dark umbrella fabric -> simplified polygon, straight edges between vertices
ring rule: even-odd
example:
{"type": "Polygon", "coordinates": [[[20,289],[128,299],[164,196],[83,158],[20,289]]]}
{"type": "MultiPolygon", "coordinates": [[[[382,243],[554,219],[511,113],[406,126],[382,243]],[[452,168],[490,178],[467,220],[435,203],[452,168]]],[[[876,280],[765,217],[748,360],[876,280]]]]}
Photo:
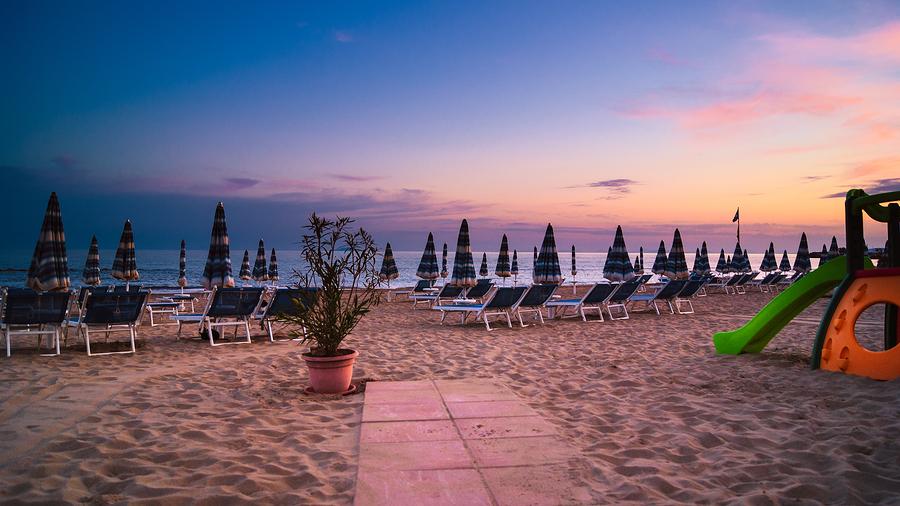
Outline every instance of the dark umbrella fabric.
{"type": "Polygon", "coordinates": [[[660,241],[659,247],[651,271],[656,274],[661,275],[665,272],[667,261],[667,256],[664,241],[660,241]]]}
{"type": "Polygon", "coordinates": [[[798,248],[797,254],[794,261],[793,270],[796,272],[807,273],[812,269],[811,265],[810,254],[807,237],[804,231],[801,236],[800,242],[798,248]]]}
{"type": "Polygon", "coordinates": [[[36,291],[43,291],[66,290],[70,287],[70,282],[64,230],[58,198],[54,191],[50,196],[43,221],[27,274],[26,285],[36,291]]]}
{"type": "Polygon", "coordinates": [[[742,254],[743,268],[744,273],[750,273],[753,271],[752,266],[750,262],[748,250],[744,249],[742,254]]]}
{"type": "Polygon", "coordinates": [[[129,219],[124,225],[114,260],[111,273],[112,277],[121,281],[125,281],[126,285],[131,281],[139,280],[139,274],[136,263],[136,253],[132,225],[129,219]]]}
{"type": "Polygon", "coordinates": [[[664,275],[670,279],[677,280],[689,278],[689,273],[684,252],[680,231],[676,228],[674,233],[672,245],[668,255],[664,275]]]}
{"type": "Polygon", "coordinates": [[[634,271],[635,275],[640,275],[644,274],[644,270],[642,266],[640,264],[640,260],[639,255],[636,255],[634,262],[634,271]]]}
{"type": "Polygon", "coordinates": [[[696,274],[701,274],[701,260],[700,249],[696,247],[695,252],[695,256],[693,266],[690,272],[696,274]]]}
{"type": "Polygon", "coordinates": [[[263,239],[259,239],[257,254],[252,272],[253,279],[258,282],[263,282],[268,280],[268,272],[265,247],[263,239]]]}
{"type": "Polygon", "coordinates": [[[733,262],[731,255],[728,255],[726,261],[725,267],[723,271],[721,272],[726,273],[731,273],[735,272],[733,262]]]}
{"type": "Polygon", "coordinates": [[[442,252],[442,266],[440,274],[441,278],[445,278],[449,275],[448,268],[448,244],[444,242],[442,252]]]}
{"type": "Polygon", "coordinates": [[[82,283],[89,286],[96,286],[101,283],[100,274],[100,260],[98,243],[95,235],[93,236],[91,242],[84,269],[82,275],[82,283]]]}
{"type": "Polygon", "coordinates": [[[608,249],[606,257],[603,268],[603,274],[604,278],[609,279],[613,276],[613,272],[611,268],[612,250],[612,245],[608,249]]]}
{"type": "Polygon", "coordinates": [[[279,281],[279,275],[277,259],[276,252],[275,248],[272,248],[271,251],[268,269],[268,277],[269,281],[279,281]]]}
{"type": "Polygon", "coordinates": [[[735,249],[731,257],[729,265],[731,272],[736,273],[743,272],[744,268],[743,260],[742,259],[743,255],[743,251],[741,247],[739,242],[735,245],[735,249]]]}
{"type": "Polygon", "coordinates": [[[429,232],[426,243],[416,274],[420,278],[424,280],[435,280],[440,276],[434,241],[433,234],[429,232]]]}
{"type": "Polygon", "coordinates": [[[840,254],[839,247],[835,236],[833,236],[831,240],[830,246],[828,250],[827,260],[832,260],[830,259],[837,258],[840,254]]]}
{"type": "Polygon", "coordinates": [[[721,273],[726,273],[727,266],[724,249],[723,247],[720,251],[720,255],[716,264],[715,271],[721,273]]]}
{"type": "Polygon", "coordinates": [[[562,280],[561,270],[552,225],[548,223],[537,262],[535,279],[532,281],[536,284],[559,284],[562,280]]]}
{"type": "Polygon", "coordinates": [[[536,246],[534,246],[533,251],[532,277],[533,281],[536,277],[536,271],[538,263],[538,251],[536,246]]]}
{"type": "Polygon", "coordinates": [[[510,270],[510,273],[516,281],[519,273],[519,270],[517,254],[517,250],[514,250],[513,253],[510,270]]]}
{"type": "Polygon", "coordinates": [[[571,252],[571,271],[570,271],[573,277],[577,275],[576,254],[576,250],[574,245],[572,245],[571,252]]]}
{"type": "Polygon", "coordinates": [[[186,244],[183,239],[180,246],[179,263],[179,276],[177,282],[178,286],[183,288],[187,286],[186,267],[186,244]]]}
{"type": "Polygon", "coordinates": [[[698,272],[699,274],[704,275],[711,273],[711,267],[708,254],[708,250],[707,245],[704,240],[701,245],[700,252],[700,268],[698,272]]]}
{"type": "Polygon", "coordinates": [[[228,288],[234,286],[234,279],[232,275],[232,267],[230,255],[230,246],[223,202],[219,202],[216,207],[213,225],[211,231],[209,251],[202,276],[201,283],[204,288],[210,290],[216,287],[228,288]]]}
{"type": "Polygon", "coordinates": [[[483,277],[485,277],[489,274],[487,258],[486,253],[483,253],[483,257],[481,263],[479,271],[479,275],[483,277]]]}
{"type": "Polygon", "coordinates": [[[451,278],[449,284],[453,286],[468,287],[474,286],[477,282],[474,261],[472,254],[467,220],[464,219],[461,224],[458,237],[451,278]]]}
{"type": "Polygon", "coordinates": [[[828,250],[825,244],[823,244],[819,259],[818,267],[821,267],[824,263],[828,261],[828,250]]]}
{"type": "Polygon", "coordinates": [[[762,261],[759,268],[760,272],[771,272],[777,270],[778,267],[776,258],[775,257],[774,244],[770,242],[770,246],[765,253],[762,261]]]}
{"type": "Polygon", "coordinates": [[[399,272],[395,262],[390,243],[387,243],[385,249],[382,264],[379,273],[380,280],[388,282],[387,283],[390,287],[390,281],[399,277],[399,272]]]}
{"type": "Polygon", "coordinates": [[[642,245],[639,249],[640,264],[640,268],[642,272],[645,271],[644,258],[644,253],[642,245]]]}
{"type": "Polygon", "coordinates": [[[239,273],[239,278],[246,281],[252,279],[252,273],[250,268],[250,264],[249,251],[245,250],[239,273]]]}
{"type": "Polygon", "coordinates": [[[621,226],[617,226],[613,243],[607,259],[607,264],[609,272],[605,273],[605,277],[611,281],[616,282],[622,282],[630,280],[634,277],[634,270],[630,260],[624,239],[624,235],[621,226]]]}
{"type": "Polygon", "coordinates": [[[784,250],[779,266],[779,270],[783,272],[790,271],[791,269],[791,264],[788,255],[787,250],[784,250]]]}
{"type": "Polygon", "coordinates": [[[502,237],[498,258],[495,270],[495,275],[504,279],[511,276],[511,268],[508,247],[508,239],[505,233],[502,237]]]}

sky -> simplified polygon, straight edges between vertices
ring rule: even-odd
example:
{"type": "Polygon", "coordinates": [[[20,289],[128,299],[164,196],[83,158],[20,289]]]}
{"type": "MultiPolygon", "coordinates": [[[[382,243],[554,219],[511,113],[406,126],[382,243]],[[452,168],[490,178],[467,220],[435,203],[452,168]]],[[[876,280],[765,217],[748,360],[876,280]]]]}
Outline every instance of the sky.
{"type": "MultiPolygon", "coordinates": [[[[296,246],[308,213],[350,216],[396,250],[421,250],[428,232],[453,246],[461,218],[469,219],[474,249],[496,250],[504,232],[519,251],[539,244],[548,221],[554,225],[558,247],[604,252],[621,224],[630,250],[669,242],[677,225],[690,251],[705,239],[713,250],[734,248],[733,213],[740,206],[742,242],[753,252],[774,241],[777,249],[796,250],[801,231],[809,235],[812,249],[843,233],[843,194],[852,187],[878,193],[900,189],[900,1],[646,2],[177,2],[3,2],[0,6],[0,163],[3,249],[33,248],[50,191],[59,193],[69,246],[86,248],[95,233],[103,247],[114,247],[125,219],[133,220],[138,248],[177,248],[182,237],[197,249],[207,245],[216,202],[224,201],[233,246],[252,249],[258,237],[279,248],[296,246]]],[[[884,241],[884,226],[868,221],[866,232],[872,246],[884,241]]]]}

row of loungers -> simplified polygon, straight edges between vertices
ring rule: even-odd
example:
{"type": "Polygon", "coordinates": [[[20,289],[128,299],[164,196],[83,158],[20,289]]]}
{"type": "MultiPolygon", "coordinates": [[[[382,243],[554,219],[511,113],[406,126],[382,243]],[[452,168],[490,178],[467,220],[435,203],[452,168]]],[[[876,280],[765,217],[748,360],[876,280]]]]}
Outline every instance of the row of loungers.
{"type": "Polygon", "coordinates": [[[689,314],[694,312],[691,298],[698,295],[708,282],[707,278],[671,281],[653,293],[636,293],[649,277],[640,277],[624,283],[600,283],[592,285],[582,297],[569,299],[553,298],[559,285],[536,285],[515,287],[494,287],[488,284],[480,301],[472,297],[472,291],[482,285],[477,285],[467,291],[458,288],[446,286],[433,296],[434,304],[431,309],[441,312],[441,325],[449,313],[459,313],[461,325],[471,316],[483,321],[488,331],[493,330],[489,318],[496,317],[504,318],[511,329],[514,316],[522,327],[526,327],[525,315],[544,324],[543,311],[546,307],[550,318],[579,317],[586,322],[589,311],[596,310],[599,321],[604,321],[604,308],[612,320],[628,319],[628,304],[643,303],[648,310],[651,306],[659,316],[659,302],[665,302],[668,306],[670,313],[689,314]],[[446,291],[451,288],[464,295],[456,298],[446,291]],[[573,314],[566,315],[571,310],[573,314]]]}
{"type": "MultiPolygon", "coordinates": [[[[35,292],[29,289],[2,289],[1,295],[0,331],[5,336],[7,357],[11,356],[11,337],[18,335],[38,336],[39,342],[43,336],[50,336],[51,357],[61,353],[61,335],[73,328],[83,338],[89,356],[136,352],[135,340],[142,316],[148,305],[150,292],[137,288],[129,290],[92,289],[84,289],[75,296],[68,292],[35,292]],[[113,332],[128,332],[130,350],[98,353],[91,350],[91,332],[103,332],[107,338],[113,332]]],[[[267,332],[270,342],[276,342],[273,330],[277,316],[297,312],[302,305],[312,303],[316,294],[315,289],[299,288],[278,288],[267,301],[264,296],[265,288],[227,288],[215,289],[210,293],[203,313],[175,313],[170,318],[178,323],[178,337],[184,324],[197,324],[200,335],[206,333],[212,346],[251,342],[250,321],[256,319],[267,332]],[[236,335],[238,327],[245,327],[246,341],[215,342],[216,328],[233,327],[236,335]]],[[[306,329],[301,329],[305,336],[306,329]]]]}

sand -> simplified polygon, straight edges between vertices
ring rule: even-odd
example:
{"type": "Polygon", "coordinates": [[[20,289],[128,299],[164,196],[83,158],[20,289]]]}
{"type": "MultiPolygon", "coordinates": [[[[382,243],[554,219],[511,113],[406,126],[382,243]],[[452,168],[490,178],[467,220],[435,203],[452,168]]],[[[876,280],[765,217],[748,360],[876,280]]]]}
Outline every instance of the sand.
{"type": "Polygon", "coordinates": [[[600,323],[565,320],[534,327],[485,331],[483,325],[438,325],[438,314],[398,302],[382,304],[367,317],[345,344],[361,351],[354,376],[360,392],[344,397],[305,394],[306,373],[297,344],[269,344],[257,328],[253,344],[212,348],[203,340],[174,340],[174,327],[142,327],[140,348],[135,356],[87,357],[78,346],[55,358],[36,356],[33,341],[17,340],[12,359],[3,359],[0,371],[0,500],[12,502],[44,501],[100,504],[121,503],[209,503],[350,504],[354,497],[359,431],[366,380],[498,378],[550,423],[589,462],[578,477],[597,503],[897,503],[900,488],[900,382],[880,382],[807,368],[817,321],[826,303],[823,298],[783,331],[761,355],[715,356],[711,333],[739,326],[770,299],[765,293],[742,296],[713,295],[695,300],[696,315],[633,314],[632,320],[600,323]]]}

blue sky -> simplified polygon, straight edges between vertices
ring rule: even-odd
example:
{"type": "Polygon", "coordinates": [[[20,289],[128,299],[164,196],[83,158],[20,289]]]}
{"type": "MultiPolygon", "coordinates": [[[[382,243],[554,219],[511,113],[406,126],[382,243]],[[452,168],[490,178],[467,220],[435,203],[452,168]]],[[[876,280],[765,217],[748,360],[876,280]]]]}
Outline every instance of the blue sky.
{"type": "Polygon", "coordinates": [[[206,240],[216,200],[225,202],[234,242],[252,244],[258,235],[279,248],[293,244],[308,211],[349,214],[397,249],[418,249],[428,231],[451,233],[468,216],[477,247],[489,247],[505,232],[524,249],[537,240],[550,220],[561,242],[603,252],[621,223],[628,237],[651,248],[680,224],[689,244],[703,240],[728,250],[734,206],[742,205],[747,243],[795,249],[800,230],[807,230],[814,244],[841,232],[840,200],[821,198],[854,186],[886,190],[899,186],[900,107],[894,104],[900,57],[891,45],[900,29],[900,4],[893,2],[815,2],[475,2],[185,3],[174,6],[128,3],[8,3],[0,7],[0,53],[12,78],[0,80],[0,162],[4,200],[23,217],[1,225],[12,247],[31,247],[49,191],[59,192],[70,240],[86,243],[93,232],[113,243],[126,217],[148,247],[175,247],[182,236],[197,244],[206,240]]]}

